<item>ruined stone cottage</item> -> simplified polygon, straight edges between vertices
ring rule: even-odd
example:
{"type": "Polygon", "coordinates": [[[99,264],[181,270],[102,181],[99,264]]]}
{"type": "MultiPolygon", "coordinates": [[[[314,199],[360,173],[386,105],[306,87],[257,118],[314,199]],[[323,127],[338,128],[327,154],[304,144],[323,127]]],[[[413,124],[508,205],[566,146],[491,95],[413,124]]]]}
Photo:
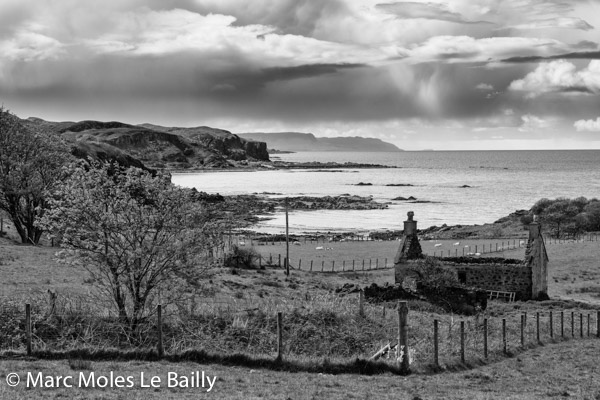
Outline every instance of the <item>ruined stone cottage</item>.
{"type": "MultiPolygon", "coordinates": [[[[519,300],[542,299],[547,299],[547,270],[548,258],[539,222],[535,218],[529,227],[529,238],[523,259],[486,258],[482,257],[448,257],[439,259],[441,266],[455,271],[459,282],[468,286],[480,288],[490,292],[508,294],[513,299],[519,300]]],[[[415,288],[418,276],[414,270],[415,264],[424,258],[417,234],[417,221],[413,220],[414,214],[411,210],[408,214],[408,219],[404,223],[404,231],[400,246],[394,261],[395,265],[395,282],[407,288],[415,288]]]]}

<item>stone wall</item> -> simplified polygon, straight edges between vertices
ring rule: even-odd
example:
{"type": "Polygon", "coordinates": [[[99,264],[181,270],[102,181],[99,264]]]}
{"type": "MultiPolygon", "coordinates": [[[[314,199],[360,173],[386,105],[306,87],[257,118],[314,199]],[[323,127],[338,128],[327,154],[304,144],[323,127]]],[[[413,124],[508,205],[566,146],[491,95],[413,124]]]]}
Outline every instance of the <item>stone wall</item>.
{"type": "MultiPolygon", "coordinates": [[[[458,281],[467,286],[493,291],[514,292],[517,300],[542,299],[547,298],[547,267],[548,259],[539,224],[535,220],[530,226],[530,237],[524,260],[492,258],[479,258],[451,257],[439,260],[442,266],[456,271],[458,281]]],[[[417,221],[413,220],[414,214],[411,210],[408,214],[408,219],[404,223],[404,234],[397,254],[395,258],[395,282],[406,288],[414,288],[419,279],[418,275],[412,270],[416,262],[423,257],[417,234],[417,221]]]]}
{"type": "MultiPolygon", "coordinates": [[[[442,258],[440,261],[441,266],[456,271],[459,282],[471,287],[475,287],[486,290],[514,292],[517,300],[528,300],[532,298],[532,269],[524,263],[518,264],[493,264],[481,263],[484,259],[478,260],[480,263],[460,263],[446,262],[442,258]]],[[[395,282],[408,289],[414,289],[418,276],[412,271],[412,267],[415,265],[416,261],[407,261],[396,265],[395,272],[395,282]]]]}
{"type": "Polygon", "coordinates": [[[517,300],[526,300],[531,299],[532,287],[532,271],[530,267],[526,266],[483,264],[461,264],[457,265],[446,265],[446,267],[454,269],[457,273],[460,281],[466,285],[476,287],[487,290],[514,292],[517,300]]]}

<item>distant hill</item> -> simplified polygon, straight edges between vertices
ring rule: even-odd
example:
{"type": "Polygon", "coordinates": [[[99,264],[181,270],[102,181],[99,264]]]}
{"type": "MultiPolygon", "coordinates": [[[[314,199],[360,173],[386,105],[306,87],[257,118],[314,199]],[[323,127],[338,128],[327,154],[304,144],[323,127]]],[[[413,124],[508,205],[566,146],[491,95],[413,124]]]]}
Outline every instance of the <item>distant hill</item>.
{"type": "Polygon", "coordinates": [[[266,144],[248,139],[243,139],[228,131],[203,126],[190,128],[166,127],[151,124],[133,125],[114,121],[110,122],[91,121],[71,122],[51,122],[36,118],[29,118],[22,121],[31,128],[56,132],[72,143],[72,153],[80,158],[90,156],[101,159],[114,159],[125,165],[142,166],[152,168],[171,168],[175,169],[196,168],[227,168],[245,160],[270,161],[266,144]]]}
{"type": "Polygon", "coordinates": [[[237,135],[243,138],[266,142],[269,150],[292,151],[354,151],[387,152],[398,152],[403,150],[390,143],[385,142],[379,139],[359,137],[345,137],[319,138],[310,133],[284,132],[276,133],[241,133],[237,135]]]}

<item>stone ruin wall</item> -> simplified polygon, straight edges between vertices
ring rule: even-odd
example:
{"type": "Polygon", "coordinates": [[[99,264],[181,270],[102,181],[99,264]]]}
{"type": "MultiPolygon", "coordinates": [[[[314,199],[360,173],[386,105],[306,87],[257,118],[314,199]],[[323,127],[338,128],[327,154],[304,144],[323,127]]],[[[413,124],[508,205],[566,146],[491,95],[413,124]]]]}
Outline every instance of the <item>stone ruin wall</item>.
{"type": "MultiPolygon", "coordinates": [[[[515,292],[516,300],[542,299],[547,296],[547,267],[548,259],[539,224],[535,220],[530,226],[530,235],[525,260],[520,264],[488,264],[484,263],[474,264],[465,263],[465,264],[441,261],[442,266],[456,271],[460,282],[468,286],[494,291],[515,292]]],[[[405,233],[395,260],[395,282],[407,287],[414,286],[414,279],[405,278],[417,278],[411,270],[412,263],[423,256],[418,257],[413,254],[412,249],[420,253],[420,247],[418,243],[416,223],[413,219],[414,213],[409,211],[408,219],[405,223],[405,233]],[[415,241],[417,245],[413,245],[415,241]]]]}
{"type": "Polygon", "coordinates": [[[500,265],[478,264],[471,265],[467,264],[458,264],[449,266],[456,271],[459,276],[463,273],[465,278],[464,283],[469,286],[477,287],[482,289],[496,291],[515,292],[515,296],[517,300],[526,300],[531,299],[532,287],[532,269],[525,265],[520,266],[514,265],[500,265]]]}
{"type": "MultiPolygon", "coordinates": [[[[465,264],[447,263],[442,259],[440,265],[456,272],[461,282],[468,286],[488,290],[496,291],[515,292],[515,298],[518,300],[527,300],[532,298],[532,269],[525,264],[519,265],[483,264],[465,264]],[[461,274],[464,280],[461,280],[461,274]]],[[[395,283],[401,283],[407,289],[415,285],[410,280],[406,281],[405,278],[416,278],[416,276],[411,270],[412,264],[417,261],[407,261],[397,264],[395,270],[395,283]]]]}

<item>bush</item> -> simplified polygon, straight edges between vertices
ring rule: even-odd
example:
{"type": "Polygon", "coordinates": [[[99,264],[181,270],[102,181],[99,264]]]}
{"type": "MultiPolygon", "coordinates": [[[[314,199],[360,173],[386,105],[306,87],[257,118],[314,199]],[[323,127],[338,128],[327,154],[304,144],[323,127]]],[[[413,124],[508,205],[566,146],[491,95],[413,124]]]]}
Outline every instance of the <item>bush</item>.
{"type": "Polygon", "coordinates": [[[253,248],[241,248],[237,246],[233,246],[231,251],[225,258],[224,262],[224,266],[230,268],[255,269],[259,268],[259,260],[260,254],[253,248]]]}

